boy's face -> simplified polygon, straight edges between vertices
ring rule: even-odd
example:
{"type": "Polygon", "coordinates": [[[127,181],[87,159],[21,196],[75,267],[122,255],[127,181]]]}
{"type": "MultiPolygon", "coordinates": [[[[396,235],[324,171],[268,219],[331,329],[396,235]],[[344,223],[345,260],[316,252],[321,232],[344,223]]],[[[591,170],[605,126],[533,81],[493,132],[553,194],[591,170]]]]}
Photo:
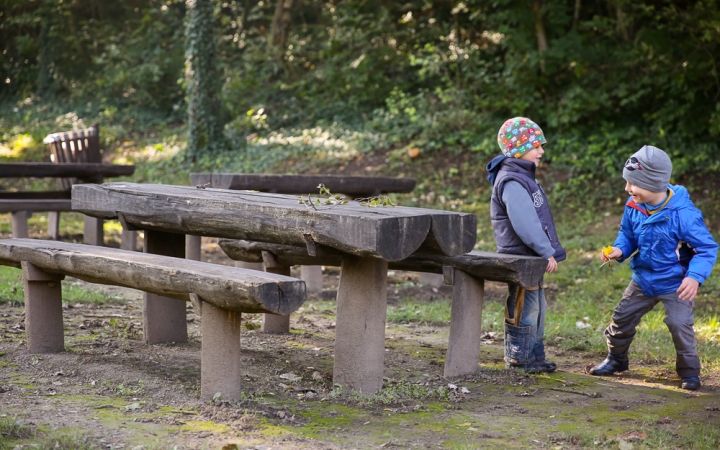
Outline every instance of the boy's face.
{"type": "Polygon", "coordinates": [[[537,167],[544,153],[545,152],[541,144],[540,146],[537,147],[523,154],[520,159],[534,162],[537,167]]]}
{"type": "Polygon", "coordinates": [[[626,181],[626,185],[625,189],[627,193],[631,195],[636,204],[648,203],[651,205],[656,205],[663,201],[666,196],[666,192],[654,192],[637,186],[631,183],[626,181]]]}

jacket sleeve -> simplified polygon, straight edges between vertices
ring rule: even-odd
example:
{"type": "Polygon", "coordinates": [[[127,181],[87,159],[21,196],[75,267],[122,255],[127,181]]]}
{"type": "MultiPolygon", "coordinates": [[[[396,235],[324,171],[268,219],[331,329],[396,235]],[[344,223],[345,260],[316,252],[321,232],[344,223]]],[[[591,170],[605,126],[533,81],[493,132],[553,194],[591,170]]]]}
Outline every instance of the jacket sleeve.
{"type": "Polygon", "coordinates": [[[704,222],[701,211],[694,211],[694,213],[680,217],[680,238],[694,249],[695,254],[690,261],[686,276],[696,280],[701,284],[710,276],[717,259],[718,245],[714,240],[704,222]]]}
{"type": "Polygon", "coordinates": [[[512,181],[508,181],[503,185],[502,201],[505,203],[508,215],[513,228],[522,241],[530,248],[543,258],[548,259],[553,256],[554,250],[550,241],[543,228],[531,198],[526,190],[518,182],[512,181]]]}
{"type": "Polygon", "coordinates": [[[623,262],[636,251],[638,247],[637,240],[634,234],[632,224],[632,211],[626,207],[624,214],[622,218],[619,232],[613,246],[621,250],[622,252],[622,257],[617,259],[618,262],[623,262]]]}

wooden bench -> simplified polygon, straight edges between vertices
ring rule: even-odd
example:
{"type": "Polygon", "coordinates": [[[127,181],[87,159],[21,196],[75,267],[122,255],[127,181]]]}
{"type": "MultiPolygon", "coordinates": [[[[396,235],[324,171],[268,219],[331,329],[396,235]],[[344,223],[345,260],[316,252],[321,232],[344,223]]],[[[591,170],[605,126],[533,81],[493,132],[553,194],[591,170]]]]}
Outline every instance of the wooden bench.
{"type": "MultiPolygon", "coordinates": [[[[371,177],[340,175],[314,174],[257,174],[235,173],[190,173],[191,185],[210,187],[215,189],[246,190],[286,194],[314,194],[318,192],[318,185],[323,183],[333,194],[341,194],[351,198],[359,198],[374,197],[382,194],[395,193],[410,193],[416,185],[416,180],[411,178],[383,177],[371,177]]],[[[301,265],[301,278],[306,282],[307,294],[323,292],[323,279],[321,266],[308,265],[301,265]]],[[[187,246],[189,259],[200,260],[200,236],[188,236],[187,246]]],[[[262,263],[257,263],[238,261],[237,266],[242,267],[263,270],[262,263]]]]}
{"type": "MultiPolygon", "coordinates": [[[[161,295],[170,302],[191,301],[202,316],[201,395],[204,400],[211,399],[215,393],[221,392],[224,400],[239,400],[241,393],[241,374],[240,321],[242,313],[258,313],[289,314],[299,308],[305,299],[305,285],[301,280],[273,274],[152,254],[79,244],[30,239],[0,239],[0,264],[22,268],[25,303],[25,322],[28,348],[31,353],[51,353],[64,351],[64,344],[61,281],[66,275],[94,283],[123,286],[161,295]]],[[[185,307],[182,313],[169,318],[162,326],[186,329],[185,307]]],[[[144,323],[144,336],[151,334],[144,323]]]]}
{"type": "MultiPolygon", "coordinates": [[[[403,260],[388,262],[388,269],[442,274],[446,284],[453,286],[450,332],[444,372],[444,377],[454,377],[473,373],[478,366],[484,292],[484,280],[518,284],[524,287],[537,287],[543,277],[547,262],[543,258],[475,251],[464,254],[453,256],[416,253],[403,260]]],[[[273,273],[289,274],[290,265],[311,264],[330,266],[341,266],[342,252],[325,247],[317,250],[314,256],[309,255],[305,247],[240,240],[221,239],[218,244],[231,259],[252,262],[263,262],[273,273]]],[[[267,325],[263,323],[264,330],[272,332],[289,332],[289,316],[266,316],[267,325]]]]}

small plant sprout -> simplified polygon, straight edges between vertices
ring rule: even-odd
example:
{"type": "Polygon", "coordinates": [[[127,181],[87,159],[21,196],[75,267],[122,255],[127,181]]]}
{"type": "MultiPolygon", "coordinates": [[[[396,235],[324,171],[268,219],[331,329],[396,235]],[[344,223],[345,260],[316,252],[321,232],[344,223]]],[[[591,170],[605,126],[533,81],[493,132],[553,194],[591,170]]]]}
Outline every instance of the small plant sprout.
{"type": "Polygon", "coordinates": [[[383,195],[378,196],[354,199],[355,201],[360,203],[361,206],[372,207],[370,208],[379,207],[384,207],[389,206],[393,207],[397,205],[388,197],[383,195]]]}
{"type": "Polygon", "coordinates": [[[304,204],[307,207],[311,207],[316,210],[320,207],[334,207],[338,205],[348,204],[348,202],[343,195],[332,194],[330,190],[322,183],[317,186],[319,190],[319,195],[326,197],[313,199],[310,194],[304,195],[300,195],[298,203],[304,204]]]}

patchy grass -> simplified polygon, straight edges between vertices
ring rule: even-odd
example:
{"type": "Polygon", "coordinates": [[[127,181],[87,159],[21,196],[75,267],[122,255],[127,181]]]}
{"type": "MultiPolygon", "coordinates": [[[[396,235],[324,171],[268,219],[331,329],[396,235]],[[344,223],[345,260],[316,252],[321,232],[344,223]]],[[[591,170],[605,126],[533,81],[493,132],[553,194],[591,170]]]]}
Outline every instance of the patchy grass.
{"type": "Polygon", "coordinates": [[[0,412],[0,450],[15,448],[14,442],[34,436],[35,433],[35,429],[25,424],[24,420],[15,416],[9,416],[0,412]]]}
{"type": "MultiPolygon", "coordinates": [[[[82,283],[77,283],[67,278],[62,283],[62,297],[64,303],[102,304],[105,303],[124,303],[124,298],[117,296],[111,296],[106,293],[100,288],[92,287],[82,283]]],[[[22,277],[22,271],[16,268],[7,266],[0,266],[0,303],[7,303],[16,305],[20,305],[24,304],[24,299],[22,277]]]]}

